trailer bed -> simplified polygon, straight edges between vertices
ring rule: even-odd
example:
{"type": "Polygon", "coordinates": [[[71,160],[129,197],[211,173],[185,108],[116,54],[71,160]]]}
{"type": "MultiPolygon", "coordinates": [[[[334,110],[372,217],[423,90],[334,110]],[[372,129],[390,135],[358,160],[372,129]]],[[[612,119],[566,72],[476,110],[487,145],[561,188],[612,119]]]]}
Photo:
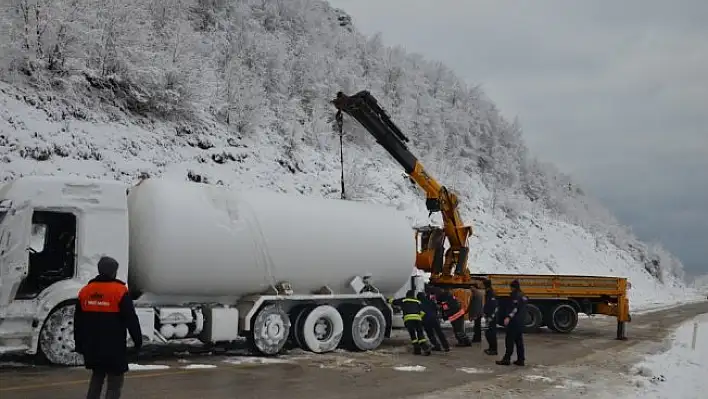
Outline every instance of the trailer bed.
{"type": "Polygon", "coordinates": [[[528,299],[526,322],[526,331],[533,331],[545,326],[556,332],[568,333],[575,329],[578,321],[578,313],[608,315],[617,318],[617,339],[626,339],[626,323],[631,321],[629,310],[628,290],[630,285],[626,278],[617,277],[568,275],[501,274],[473,274],[472,278],[477,282],[472,290],[454,289],[454,294],[464,304],[470,304],[473,296],[480,295],[484,280],[489,279],[499,301],[500,309],[498,323],[503,324],[503,310],[508,307],[511,292],[510,283],[515,280],[519,281],[521,289],[528,299]]]}

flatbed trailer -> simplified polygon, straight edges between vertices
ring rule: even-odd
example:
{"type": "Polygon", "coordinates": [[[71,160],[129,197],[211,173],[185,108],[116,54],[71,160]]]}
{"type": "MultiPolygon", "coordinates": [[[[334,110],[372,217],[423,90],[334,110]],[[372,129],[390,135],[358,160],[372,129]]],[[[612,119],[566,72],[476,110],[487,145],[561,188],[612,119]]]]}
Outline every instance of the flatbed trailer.
{"type": "MultiPolygon", "coordinates": [[[[500,309],[508,308],[511,291],[510,284],[513,280],[519,280],[522,292],[528,297],[525,330],[529,332],[536,331],[545,326],[556,333],[569,333],[576,328],[578,321],[578,314],[597,315],[595,314],[614,316],[617,320],[617,339],[626,340],[626,323],[632,321],[629,310],[628,289],[630,285],[626,278],[615,277],[565,275],[490,274],[472,274],[471,277],[479,283],[474,283],[474,288],[483,289],[483,281],[489,278],[497,296],[500,309]]],[[[454,289],[454,295],[464,303],[469,304],[473,291],[464,289],[454,289]]],[[[498,324],[503,326],[503,312],[498,312],[498,324]]]]}

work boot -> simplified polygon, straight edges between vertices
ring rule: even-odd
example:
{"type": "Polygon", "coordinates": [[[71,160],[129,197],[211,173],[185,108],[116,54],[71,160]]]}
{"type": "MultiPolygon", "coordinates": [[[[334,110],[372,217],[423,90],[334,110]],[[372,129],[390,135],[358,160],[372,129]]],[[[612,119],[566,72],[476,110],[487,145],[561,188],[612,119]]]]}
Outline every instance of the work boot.
{"type": "Polygon", "coordinates": [[[434,351],[438,352],[442,351],[442,348],[438,345],[432,347],[432,351],[434,351]]]}
{"type": "Polygon", "coordinates": [[[414,349],[413,351],[414,355],[420,355],[421,353],[421,349],[420,345],[416,343],[415,345],[414,343],[414,349]]]}
{"type": "Polygon", "coordinates": [[[431,348],[427,341],[424,341],[419,344],[419,345],[422,351],[422,354],[425,356],[430,356],[431,354],[431,348]]]}
{"type": "Polygon", "coordinates": [[[500,365],[509,366],[511,363],[509,359],[503,359],[495,362],[497,363],[495,364],[500,365]]]}
{"type": "Polygon", "coordinates": [[[498,355],[498,354],[497,350],[487,349],[483,351],[485,352],[484,353],[488,355],[492,355],[493,356],[498,355]]]}
{"type": "Polygon", "coordinates": [[[445,347],[443,348],[444,352],[450,352],[450,348],[449,347],[445,347]]]}
{"type": "Polygon", "coordinates": [[[514,365],[521,366],[525,366],[525,361],[523,360],[517,360],[513,362],[514,365]]]}

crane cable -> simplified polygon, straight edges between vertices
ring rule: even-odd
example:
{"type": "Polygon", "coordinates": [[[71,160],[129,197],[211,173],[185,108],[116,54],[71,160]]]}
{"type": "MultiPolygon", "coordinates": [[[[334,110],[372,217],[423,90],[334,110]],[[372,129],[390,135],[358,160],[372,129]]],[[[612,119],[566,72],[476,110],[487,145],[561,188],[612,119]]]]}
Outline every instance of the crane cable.
{"type": "Polygon", "coordinates": [[[336,113],[335,120],[336,118],[337,128],[339,133],[340,145],[340,155],[341,175],[340,179],[341,189],[341,199],[346,199],[345,191],[344,174],[344,170],[343,147],[343,114],[341,110],[336,113]]]}

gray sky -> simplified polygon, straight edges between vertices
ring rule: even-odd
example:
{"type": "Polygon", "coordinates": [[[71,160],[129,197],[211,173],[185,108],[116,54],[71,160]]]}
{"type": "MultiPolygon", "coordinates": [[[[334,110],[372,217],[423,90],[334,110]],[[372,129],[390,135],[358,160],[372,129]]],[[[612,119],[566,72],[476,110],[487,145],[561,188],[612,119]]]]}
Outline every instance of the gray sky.
{"type": "Polygon", "coordinates": [[[594,196],[600,199],[643,239],[660,241],[683,260],[688,273],[708,273],[708,21],[708,0],[622,0],[544,0],[522,1],[439,0],[330,0],[331,4],[348,12],[360,30],[368,34],[382,32],[386,45],[401,45],[430,59],[441,60],[472,84],[479,83],[507,117],[519,116],[526,141],[534,154],[559,166],[563,171],[571,174],[594,196]]]}

